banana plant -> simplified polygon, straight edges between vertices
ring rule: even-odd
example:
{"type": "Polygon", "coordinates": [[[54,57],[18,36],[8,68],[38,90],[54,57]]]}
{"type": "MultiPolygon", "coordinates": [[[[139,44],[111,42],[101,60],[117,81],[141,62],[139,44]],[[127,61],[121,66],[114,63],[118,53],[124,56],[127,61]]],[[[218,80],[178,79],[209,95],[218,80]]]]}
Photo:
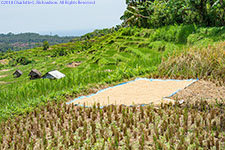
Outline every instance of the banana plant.
{"type": "Polygon", "coordinates": [[[128,26],[130,26],[145,27],[147,24],[147,19],[149,19],[149,16],[145,16],[148,14],[147,11],[147,5],[143,5],[137,4],[135,5],[137,6],[130,4],[127,9],[124,13],[124,15],[119,19],[124,20],[124,24],[128,26]]]}
{"type": "Polygon", "coordinates": [[[156,27],[173,24],[190,24],[194,23],[198,25],[215,26],[225,26],[225,0],[126,0],[126,4],[128,5],[127,9],[124,13],[120,20],[124,20],[122,26],[134,26],[147,28],[156,27]]]}

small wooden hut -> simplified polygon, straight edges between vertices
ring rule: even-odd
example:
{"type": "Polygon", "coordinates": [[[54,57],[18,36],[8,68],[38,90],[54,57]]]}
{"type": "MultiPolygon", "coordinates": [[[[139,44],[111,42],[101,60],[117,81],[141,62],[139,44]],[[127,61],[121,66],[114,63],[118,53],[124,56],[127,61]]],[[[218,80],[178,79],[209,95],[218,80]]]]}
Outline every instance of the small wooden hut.
{"type": "Polygon", "coordinates": [[[54,71],[51,71],[44,75],[43,78],[54,79],[60,79],[65,77],[65,75],[57,70],[52,70],[54,71]]]}
{"type": "Polygon", "coordinates": [[[14,77],[16,78],[20,77],[23,73],[22,71],[18,70],[16,70],[13,74],[14,77]]]}
{"type": "Polygon", "coordinates": [[[34,69],[32,69],[28,76],[30,76],[30,79],[34,79],[41,78],[42,75],[41,74],[38,70],[34,69]]]}

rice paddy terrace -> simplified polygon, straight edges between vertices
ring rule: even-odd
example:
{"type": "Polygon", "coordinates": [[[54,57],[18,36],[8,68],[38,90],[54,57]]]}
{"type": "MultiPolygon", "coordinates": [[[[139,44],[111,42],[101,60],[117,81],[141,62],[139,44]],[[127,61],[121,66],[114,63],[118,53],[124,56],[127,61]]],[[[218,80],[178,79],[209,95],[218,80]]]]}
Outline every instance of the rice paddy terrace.
{"type": "MultiPolygon", "coordinates": [[[[44,51],[40,48],[4,54],[0,59],[4,60],[4,64],[0,64],[0,119],[2,123],[0,130],[0,149],[40,149],[128,149],[191,149],[195,148],[206,149],[220,149],[224,147],[225,138],[224,127],[224,99],[223,95],[225,78],[224,68],[225,60],[225,31],[224,27],[212,28],[201,28],[190,26],[171,26],[155,29],[124,28],[116,32],[99,37],[94,37],[85,40],[51,46],[48,50],[44,51]],[[174,106],[169,104],[163,105],[158,109],[151,106],[142,107],[110,106],[98,110],[98,107],[86,108],[75,106],[66,106],[65,103],[79,96],[90,94],[106,87],[136,78],[136,77],[189,79],[190,78],[208,80],[206,85],[213,82],[218,85],[213,85],[215,93],[208,102],[200,101],[201,97],[194,95],[196,100],[188,104],[185,95],[194,96],[187,92],[180,96],[186,101],[183,105],[174,106]],[[39,79],[30,81],[28,74],[31,69],[37,69],[43,74],[53,70],[58,70],[67,76],[59,80],[39,79]],[[20,78],[14,78],[12,74],[17,68],[24,73],[20,78]],[[211,104],[212,99],[217,102],[211,104]],[[171,136],[172,131],[175,136],[171,136]]],[[[201,91],[202,96],[205,91],[201,91]]],[[[201,81],[199,85],[203,85],[201,81]]]]}
{"type": "Polygon", "coordinates": [[[168,44],[169,46],[162,51],[160,51],[160,42],[151,43],[152,48],[148,49],[149,37],[149,33],[140,31],[136,33],[130,29],[122,31],[116,32],[111,35],[106,35],[102,37],[96,37],[89,40],[80,41],[73,43],[62,44],[53,46],[47,51],[43,51],[42,48],[38,48],[29,50],[6,54],[1,58],[9,61],[8,65],[4,65],[2,66],[8,70],[0,70],[1,79],[0,77],[1,84],[0,89],[0,104],[1,115],[6,116],[11,115],[12,112],[17,113],[34,106],[34,107],[43,103],[48,99],[59,99],[56,97],[63,95],[71,95],[78,93],[86,88],[87,86],[99,84],[109,84],[140,75],[143,75],[149,72],[153,72],[157,70],[157,65],[160,64],[162,55],[169,53],[173,49],[170,47],[181,47],[174,44],[168,44]],[[30,80],[28,76],[31,69],[37,69],[43,74],[56,68],[67,76],[65,79],[54,81],[38,79],[40,80],[30,80]],[[17,62],[17,59],[25,56],[31,63],[24,65],[17,62]],[[13,78],[12,74],[17,69],[21,70],[24,74],[19,78],[13,78]],[[79,64],[79,66],[71,67],[68,65],[74,62],[79,64]]]}

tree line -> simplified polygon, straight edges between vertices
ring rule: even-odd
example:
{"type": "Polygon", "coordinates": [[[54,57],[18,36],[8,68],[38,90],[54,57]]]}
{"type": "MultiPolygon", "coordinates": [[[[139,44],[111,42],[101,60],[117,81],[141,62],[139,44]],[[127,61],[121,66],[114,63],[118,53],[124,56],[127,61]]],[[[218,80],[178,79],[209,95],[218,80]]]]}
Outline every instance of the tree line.
{"type": "Polygon", "coordinates": [[[124,14],[121,18],[124,22],[123,23],[124,26],[135,26],[147,28],[158,27],[174,24],[192,24],[194,23],[198,25],[205,26],[225,26],[225,0],[126,0],[127,9],[124,14]]]}
{"type": "Polygon", "coordinates": [[[57,35],[53,36],[47,35],[40,35],[36,33],[23,33],[17,34],[9,33],[7,34],[0,34],[0,52],[11,51],[16,51],[21,50],[28,49],[36,47],[41,46],[44,41],[48,41],[50,45],[53,45],[61,43],[67,43],[76,37],[60,37],[57,35]]]}

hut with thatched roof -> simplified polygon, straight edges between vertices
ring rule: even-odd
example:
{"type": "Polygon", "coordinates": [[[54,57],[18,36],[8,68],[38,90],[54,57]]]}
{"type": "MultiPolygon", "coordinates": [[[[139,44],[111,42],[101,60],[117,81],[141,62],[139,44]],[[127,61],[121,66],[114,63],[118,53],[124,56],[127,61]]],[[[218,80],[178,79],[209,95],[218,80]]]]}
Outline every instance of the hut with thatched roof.
{"type": "Polygon", "coordinates": [[[42,75],[38,70],[34,69],[32,69],[28,76],[30,76],[30,79],[35,79],[43,77],[42,76],[42,75]]]}
{"type": "Polygon", "coordinates": [[[23,73],[22,71],[18,70],[16,70],[13,74],[14,77],[16,78],[20,77],[23,73]]]}

